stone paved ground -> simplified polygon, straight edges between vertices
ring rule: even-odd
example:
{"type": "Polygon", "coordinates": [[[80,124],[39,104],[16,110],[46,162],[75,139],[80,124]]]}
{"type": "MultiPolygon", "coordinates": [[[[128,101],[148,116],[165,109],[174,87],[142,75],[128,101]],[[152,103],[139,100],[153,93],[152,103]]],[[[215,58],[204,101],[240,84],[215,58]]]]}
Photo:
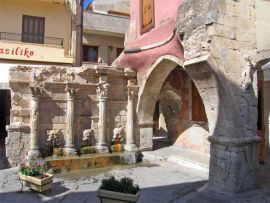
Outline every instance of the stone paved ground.
{"type": "Polygon", "coordinates": [[[89,170],[77,173],[61,175],[55,178],[52,193],[45,193],[41,195],[39,200],[34,193],[25,188],[23,193],[17,193],[20,189],[20,185],[17,174],[17,169],[15,168],[0,171],[0,203],[20,203],[25,202],[29,203],[36,202],[62,202],[67,203],[72,202],[81,203],[94,203],[99,202],[96,191],[100,184],[100,180],[104,177],[113,174],[121,177],[126,176],[133,178],[139,185],[141,188],[141,196],[138,203],[163,202],[178,202],[177,199],[186,194],[196,190],[206,184],[207,174],[202,172],[181,167],[171,163],[163,162],[157,162],[153,163],[142,164],[139,166],[120,169],[102,169],[91,172],[89,170]]]}
{"type": "Polygon", "coordinates": [[[8,169],[4,170],[0,170],[0,203],[34,203],[38,202],[55,203],[99,203],[96,191],[100,184],[100,180],[105,177],[109,176],[113,174],[120,177],[127,176],[132,178],[138,183],[141,188],[141,195],[138,203],[223,203],[266,203],[270,202],[270,192],[269,169],[265,170],[261,166],[260,173],[260,180],[262,181],[264,189],[256,190],[234,196],[223,194],[218,194],[211,191],[199,192],[206,187],[208,175],[204,170],[200,170],[188,168],[166,161],[153,160],[136,165],[93,170],[86,170],[77,172],[55,175],[53,189],[51,193],[47,192],[41,194],[38,200],[35,193],[25,188],[23,193],[19,193],[20,185],[17,174],[17,168],[8,169]]]}

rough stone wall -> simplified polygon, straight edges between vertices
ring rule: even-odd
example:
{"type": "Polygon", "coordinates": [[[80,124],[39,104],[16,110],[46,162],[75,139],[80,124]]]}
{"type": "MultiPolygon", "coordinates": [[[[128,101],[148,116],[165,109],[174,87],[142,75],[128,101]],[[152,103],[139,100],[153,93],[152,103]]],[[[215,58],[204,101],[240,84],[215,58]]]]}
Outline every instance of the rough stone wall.
{"type": "Polygon", "coordinates": [[[178,21],[177,26],[178,32],[181,37],[185,53],[185,60],[184,67],[194,81],[204,103],[209,123],[211,147],[210,176],[209,181],[209,187],[215,190],[223,190],[229,192],[237,192],[256,187],[256,168],[258,159],[256,148],[256,143],[260,140],[256,136],[257,107],[256,92],[256,77],[254,65],[254,61],[256,49],[256,43],[254,5],[254,0],[229,1],[217,0],[213,1],[195,0],[184,1],[180,7],[178,13],[178,21]]]}
{"type": "MultiPolygon", "coordinates": [[[[238,1],[200,1],[186,1],[180,6],[178,14],[178,22],[177,24],[178,32],[183,38],[182,43],[184,47],[185,60],[188,61],[200,58],[204,56],[211,56],[208,60],[212,67],[220,82],[226,89],[226,93],[232,100],[232,104],[240,104],[234,109],[237,113],[239,117],[236,122],[241,123],[245,126],[245,134],[254,135],[254,122],[248,123],[249,119],[245,119],[247,114],[247,109],[256,116],[256,100],[251,104],[247,104],[246,98],[249,93],[243,88],[246,78],[255,76],[251,70],[250,75],[245,75],[246,69],[253,65],[253,61],[255,54],[256,44],[254,20],[255,20],[254,11],[254,1],[250,0],[238,1]],[[251,57],[251,61],[248,61],[247,57],[251,57]]],[[[201,93],[204,90],[197,84],[197,87],[201,93]]],[[[211,99],[203,98],[206,102],[211,103],[211,99]]],[[[255,82],[252,84],[255,86],[255,82]]],[[[256,120],[256,117],[252,119],[256,120]]]]}
{"type": "Polygon", "coordinates": [[[8,135],[12,135],[6,138],[6,155],[10,166],[15,166],[24,161],[28,151],[29,151],[30,147],[29,142],[30,144],[30,130],[29,126],[25,125],[22,125],[18,123],[14,123],[7,128],[8,134],[8,135]]]}
{"type": "Polygon", "coordinates": [[[30,146],[30,108],[31,96],[29,86],[37,86],[42,89],[39,101],[39,138],[40,150],[43,156],[50,156],[50,148],[46,140],[48,137],[47,132],[50,130],[59,130],[60,140],[60,146],[64,147],[67,122],[67,93],[65,89],[67,84],[76,84],[77,90],[74,103],[75,107],[74,123],[75,135],[74,143],[76,149],[80,149],[83,131],[87,129],[94,129],[96,140],[98,140],[99,101],[96,90],[99,83],[99,76],[107,75],[107,83],[111,84],[108,94],[108,98],[106,101],[106,133],[108,147],[110,144],[111,137],[113,134],[113,129],[120,125],[125,128],[127,119],[127,96],[126,92],[127,80],[132,79],[125,73],[123,69],[115,69],[101,65],[94,65],[90,67],[77,67],[73,68],[63,67],[43,67],[35,68],[30,66],[26,67],[19,66],[10,70],[10,80],[12,107],[11,112],[11,123],[8,129],[8,137],[6,141],[7,155],[9,161],[12,166],[16,165],[25,158],[30,146]]]}

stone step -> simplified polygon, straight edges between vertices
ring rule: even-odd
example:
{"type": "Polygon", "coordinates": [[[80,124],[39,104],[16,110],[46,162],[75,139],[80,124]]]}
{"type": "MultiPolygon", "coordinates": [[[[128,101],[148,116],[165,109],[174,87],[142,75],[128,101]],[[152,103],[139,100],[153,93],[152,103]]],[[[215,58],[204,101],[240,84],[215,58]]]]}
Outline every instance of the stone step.
{"type": "Polygon", "coordinates": [[[182,149],[177,147],[171,146],[172,147],[168,147],[153,151],[149,152],[143,152],[144,157],[144,160],[155,161],[166,161],[174,163],[185,167],[194,169],[199,170],[203,172],[209,172],[209,155],[185,150],[182,149]]]}

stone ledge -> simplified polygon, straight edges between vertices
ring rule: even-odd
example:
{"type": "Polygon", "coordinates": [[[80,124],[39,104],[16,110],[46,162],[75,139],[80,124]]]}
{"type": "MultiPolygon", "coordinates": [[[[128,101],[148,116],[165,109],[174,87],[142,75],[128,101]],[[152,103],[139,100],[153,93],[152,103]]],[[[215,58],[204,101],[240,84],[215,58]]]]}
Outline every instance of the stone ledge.
{"type": "Polygon", "coordinates": [[[17,123],[13,123],[11,124],[6,126],[6,130],[9,132],[13,132],[16,131],[29,133],[30,131],[30,126],[25,124],[17,123]]]}
{"type": "Polygon", "coordinates": [[[255,144],[259,143],[262,139],[261,138],[257,136],[246,138],[239,138],[229,139],[225,137],[211,136],[207,139],[213,144],[217,144],[225,146],[236,147],[244,146],[250,144],[255,144]]]}

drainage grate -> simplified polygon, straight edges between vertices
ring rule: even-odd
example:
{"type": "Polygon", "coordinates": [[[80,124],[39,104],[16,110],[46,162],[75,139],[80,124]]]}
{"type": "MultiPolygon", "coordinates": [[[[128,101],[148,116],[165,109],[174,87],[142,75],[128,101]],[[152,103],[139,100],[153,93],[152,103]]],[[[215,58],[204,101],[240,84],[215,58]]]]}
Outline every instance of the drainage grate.
{"type": "Polygon", "coordinates": [[[53,168],[52,170],[53,174],[58,174],[62,173],[62,168],[53,168]]]}

